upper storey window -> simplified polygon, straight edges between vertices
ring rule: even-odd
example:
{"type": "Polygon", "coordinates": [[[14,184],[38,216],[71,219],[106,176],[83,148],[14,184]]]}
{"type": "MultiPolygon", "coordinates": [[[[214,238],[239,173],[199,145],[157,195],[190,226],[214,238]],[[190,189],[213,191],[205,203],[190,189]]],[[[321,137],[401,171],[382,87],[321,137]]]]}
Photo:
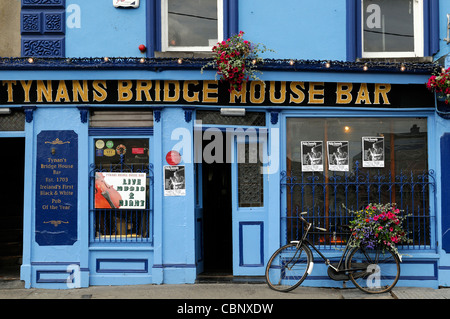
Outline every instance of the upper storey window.
{"type": "Polygon", "coordinates": [[[372,58],[373,57],[419,57],[424,56],[424,23],[423,0],[362,0],[361,13],[362,21],[362,57],[372,58]]]}
{"type": "Polygon", "coordinates": [[[353,61],[359,58],[420,58],[433,56],[439,49],[439,1],[431,0],[346,0],[347,12],[347,60],[353,61]]]}
{"type": "Polygon", "coordinates": [[[162,51],[209,51],[218,41],[223,39],[224,28],[223,21],[223,15],[224,9],[223,0],[161,0],[161,12],[162,34],[161,38],[162,46],[162,51]]]}

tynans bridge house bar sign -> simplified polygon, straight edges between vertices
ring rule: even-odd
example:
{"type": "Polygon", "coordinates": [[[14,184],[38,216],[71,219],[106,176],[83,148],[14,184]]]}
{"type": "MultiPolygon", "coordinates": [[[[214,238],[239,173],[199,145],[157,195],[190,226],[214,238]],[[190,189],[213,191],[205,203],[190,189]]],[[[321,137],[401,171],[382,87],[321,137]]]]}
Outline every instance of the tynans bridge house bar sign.
{"type": "Polygon", "coordinates": [[[251,106],[356,106],[391,107],[434,107],[433,95],[426,89],[425,85],[415,84],[348,83],[332,82],[269,81],[248,81],[240,92],[235,91],[229,92],[228,84],[216,81],[184,80],[15,80],[5,80],[0,82],[0,104],[6,105],[49,104],[143,104],[151,105],[166,104],[193,104],[251,106]]]}

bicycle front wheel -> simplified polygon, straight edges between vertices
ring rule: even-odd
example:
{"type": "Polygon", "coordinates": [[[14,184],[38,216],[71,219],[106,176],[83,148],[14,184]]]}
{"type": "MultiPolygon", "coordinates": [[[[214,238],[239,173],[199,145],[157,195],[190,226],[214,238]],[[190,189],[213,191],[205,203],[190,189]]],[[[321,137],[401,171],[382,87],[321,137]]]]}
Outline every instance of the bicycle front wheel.
{"type": "Polygon", "coordinates": [[[396,253],[386,247],[380,247],[371,249],[362,247],[357,247],[350,252],[347,258],[347,268],[351,269],[349,273],[349,277],[356,287],[365,292],[375,294],[389,292],[396,284],[400,276],[400,261],[396,253]]]}
{"type": "Polygon", "coordinates": [[[298,248],[296,243],[290,243],[278,249],[271,257],[266,267],[265,276],[269,287],[277,291],[283,292],[287,292],[292,290],[299,286],[304,280],[312,269],[312,255],[311,251],[307,246],[303,244],[298,248]]]}

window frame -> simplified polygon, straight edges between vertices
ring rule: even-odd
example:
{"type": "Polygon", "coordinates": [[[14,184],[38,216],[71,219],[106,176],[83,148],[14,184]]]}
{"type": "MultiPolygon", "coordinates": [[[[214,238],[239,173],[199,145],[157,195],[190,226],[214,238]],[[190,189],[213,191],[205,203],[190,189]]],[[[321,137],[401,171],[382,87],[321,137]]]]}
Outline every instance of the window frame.
{"type": "MultiPolygon", "coordinates": [[[[425,238],[428,243],[423,242],[424,238],[412,237],[412,239],[419,241],[419,243],[405,244],[399,247],[403,250],[416,250],[429,251],[436,248],[436,240],[435,233],[437,225],[436,222],[436,207],[435,203],[436,191],[435,168],[433,164],[434,153],[431,141],[434,131],[431,121],[433,117],[426,114],[421,114],[420,116],[407,114],[380,114],[376,113],[364,114],[355,114],[352,112],[346,112],[338,114],[333,112],[324,116],[320,116],[314,113],[300,115],[296,112],[292,111],[282,115],[281,139],[285,141],[281,157],[281,171],[285,174],[281,182],[281,203],[280,226],[286,237],[282,237],[282,244],[290,241],[289,237],[287,221],[291,218],[288,213],[296,212],[288,197],[292,195],[292,189],[295,184],[298,188],[303,182],[320,190],[325,185],[331,188],[331,194],[336,185],[348,184],[345,178],[337,179],[325,179],[321,181],[303,178],[299,175],[292,175],[291,167],[288,162],[288,119],[315,119],[338,118],[342,119],[351,118],[377,118],[388,119],[405,118],[403,119],[423,118],[426,122],[427,172],[422,173],[418,171],[414,178],[421,176],[428,176],[428,181],[424,183],[429,187],[427,191],[426,199],[428,202],[429,215],[426,215],[428,221],[424,221],[421,225],[430,228],[429,237],[425,238]]],[[[377,168],[365,168],[360,167],[359,176],[365,176],[367,169],[372,171],[369,178],[371,182],[366,184],[371,184],[384,183],[384,180],[372,179],[375,176],[380,177],[380,173],[377,168]]],[[[320,226],[320,219],[334,218],[340,215],[332,216],[319,216],[321,210],[314,211],[310,210],[307,215],[310,219],[315,221],[320,226]]],[[[321,249],[327,249],[342,244],[330,241],[331,237],[325,241],[319,242],[320,237],[315,237],[311,240],[317,240],[317,245],[321,245],[321,249]]],[[[403,175],[406,179],[401,182],[408,185],[410,176],[403,175]]],[[[355,185],[361,185],[367,182],[353,183],[350,179],[350,184],[355,185]]],[[[313,176],[318,176],[322,173],[315,173],[305,172],[313,176]]],[[[303,207],[300,207],[301,211],[307,210],[303,207]]],[[[354,172],[348,171],[347,176],[354,172]]],[[[348,218],[344,216],[344,222],[348,218]]],[[[296,221],[292,218],[294,225],[296,221]]],[[[420,237],[422,233],[417,233],[420,237]]],[[[386,166],[384,169],[389,170],[386,166]]],[[[340,211],[344,212],[345,208],[340,211]]],[[[397,188],[401,187],[397,184],[397,188]]]]}
{"type": "MultiPolygon", "coordinates": [[[[361,8],[362,4],[361,0],[346,0],[346,51],[347,61],[355,61],[358,59],[362,58],[362,37],[361,32],[362,28],[361,17],[361,8]]],[[[423,0],[423,57],[428,57],[432,56],[438,52],[440,47],[439,28],[439,22],[440,18],[439,13],[439,1],[431,0],[423,0]]]]}
{"type": "MultiPolygon", "coordinates": [[[[164,52],[206,52],[211,51],[212,46],[169,46],[168,43],[168,0],[161,0],[161,51],[164,52]]],[[[225,16],[224,0],[217,0],[217,20],[218,42],[224,40],[224,24],[225,16]]]]}
{"type": "MultiPolygon", "coordinates": [[[[153,135],[138,134],[138,130],[129,129],[128,134],[121,134],[120,129],[108,128],[110,130],[109,134],[95,133],[90,133],[89,140],[90,166],[94,168],[89,172],[89,239],[91,246],[98,244],[112,244],[123,243],[128,245],[132,244],[147,245],[153,246],[154,242],[154,182],[153,159],[153,135]],[[148,163],[142,163],[142,169],[148,168],[147,181],[146,208],[141,210],[139,209],[125,209],[113,208],[107,209],[95,207],[95,172],[111,172],[110,167],[120,167],[121,164],[115,164],[105,165],[103,170],[103,165],[97,166],[95,160],[95,141],[100,139],[106,140],[125,139],[143,139],[148,140],[149,154],[148,163]],[[146,236],[130,233],[126,235],[122,234],[97,234],[96,229],[98,221],[96,219],[97,214],[105,216],[123,215],[130,216],[137,211],[141,211],[141,217],[146,216],[147,229],[148,233],[146,236]],[[102,166],[102,171],[98,168],[102,166]]],[[[140,168],[135,168],[133,164],[122,164],[127,170],[132,168],[134,172],[139,172],[140,168]]],[[[104,230],[112,230],[111,226],[116,224],[110,221],[109,227],[105,226],[104,230]]],[[[131,225],[126,222],[125,225],[131,225]]],[[[120,220],[122,223],[122,216],[120,220]]]]}
{"type": "Polygon", "coordinates": [[[414,15],[413,19],[414,33],[414,51],[394,51],[364,52],[364,23],[363,19],[364,15],[364,9],[363,2],[366,0],[360,0],[361,2],[360,20],[361,20],[360,26],[361,30],[361,58],[387,58],[410,57],[424,57],[424,15],[425,13],[423,0],[413,0],[414,15]]]}

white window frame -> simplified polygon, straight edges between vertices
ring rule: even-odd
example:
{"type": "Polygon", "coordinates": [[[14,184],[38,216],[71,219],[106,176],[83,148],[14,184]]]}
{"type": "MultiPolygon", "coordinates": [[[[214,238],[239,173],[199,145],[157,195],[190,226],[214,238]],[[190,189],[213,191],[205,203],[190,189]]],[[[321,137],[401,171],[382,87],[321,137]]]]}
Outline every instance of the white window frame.
{"type": "Polygon", "coordinates": [[[200,52],[211,51],[212,47],[218,42],[223,40],[223,35],[224,31],[223,20],[224,11],[223,4],[223,0],[217,0],[217,17],[218,17],[217,21],[218,39],[211,44],[211,46],[168,46],[168,0],[161,0],[161,42],[162,40],[161,47],[162,52],[174,52],[181,51],[196,52],[200,52]]]}
{"type": "Polygon", "coordinates": [[[413,0],[414,10],[414,15],[413,19],[414,27],[414,51],[402,51],[391,52],[387,51],[383,52],[365,52],[364,49],[364,9],[363,0],[361,0],[361,50],[363,58],[386,58],[409,57],[424,57],[424,17],[423,0],[413,0]]]}

